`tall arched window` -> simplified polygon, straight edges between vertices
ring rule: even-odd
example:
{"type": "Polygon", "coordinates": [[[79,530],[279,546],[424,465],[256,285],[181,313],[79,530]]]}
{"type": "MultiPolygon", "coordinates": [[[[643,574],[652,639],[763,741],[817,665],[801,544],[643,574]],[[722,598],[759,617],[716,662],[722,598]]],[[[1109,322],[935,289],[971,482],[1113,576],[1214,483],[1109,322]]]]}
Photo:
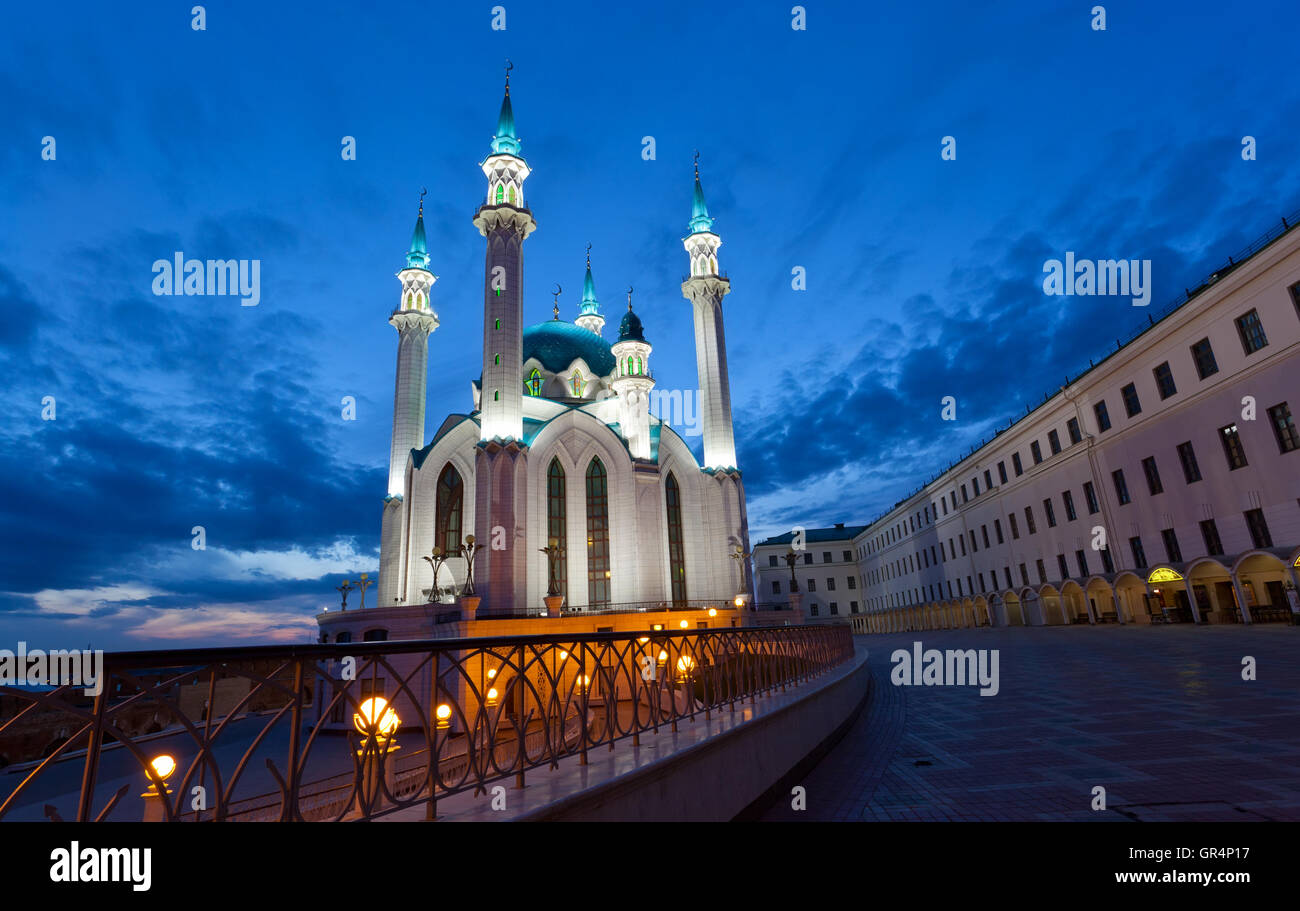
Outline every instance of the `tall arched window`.
{"type": "Polygon", "coordinates": [[[504,199],[504,184],[499,184],[496,189],[496,197],[495,202],[500,205],[504,199]]]}
{"type": "Polygon", "coordinates": [[[440,546],[446,554],[456,554],[461,543],[464,486],[461,477],[452,464],[448,463],[440,474],[437,486],[436,519],[434,544],[440,546]]]}
{"type": "Polygon", "coordinates": [[[574,397],[581,398],[584,393],[586,384],[581,372],[575,369],[571,377],[571,387],[574,397]]]}
{"type": "Polygon", "coordinates": [[[542,379],[539,370],[535,366],[532,370],[525,384],[525,388],[526,394],[535,397],[541,396],[542,379]]]}
{"type": "Polygon", "coordinates": [[[638,375],[642,375],[644,371],[642,358],[639,356],[637,356],[636,361],[636,371],[638,375]]]}
{"type": "Polygon", "coordinates": [[[684,552],[683,528],[682,524],[680,490],[674,475],[670,472],[666,477],[665,491],[672,599],[674,604],[683,604],[687,601],[684,552]]]}
{"type": "Polygon", "coordinates": [[[567,598],[566,503],[566,475],[558,460],[553,458],[548,468],[547,477],[547,525],[548,545],[550,539],[556,539],[561,549],[556,559],[556,573],[560,594],[567,598]]]}
{"type": "Polygon", "coordinates": [[[509,204],[514,205],[516,201],[516,193],[515,188],[511,186],[508,192],[508,200],[509,204]]]}
{"type": "Polygon", "coordinates": [[[586,472],[586,497],[588,564],[588,603],[593,607],[608,604],[610,599],[610,571],[608,497],[607,474],[598,456],[593,458],[586,472]]]}

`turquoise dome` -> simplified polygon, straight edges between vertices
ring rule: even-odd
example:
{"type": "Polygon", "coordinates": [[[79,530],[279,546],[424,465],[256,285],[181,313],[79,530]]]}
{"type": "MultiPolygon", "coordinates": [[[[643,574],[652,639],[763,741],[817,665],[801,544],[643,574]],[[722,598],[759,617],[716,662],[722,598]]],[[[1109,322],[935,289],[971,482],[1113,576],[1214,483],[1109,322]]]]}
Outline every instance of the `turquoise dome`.
{"type": "Polygon", "coordinates": [[[622,318],[619,329],[619,341],[633,341],[646,342],[643,332],[643,326],[639,317],[629,308],[622,318]]]}
{"type": "Polygon", "coordinates": [[[524,328],[522,335],[522,356],[524,363],[531,357],[539,361],[548,371],[558,374],[566,371],[575,359],[582,358],[596,376],[607,376],[615,370],[615,359],[607,342],[595,333],[569,322],[556,319],[524,328]]]}

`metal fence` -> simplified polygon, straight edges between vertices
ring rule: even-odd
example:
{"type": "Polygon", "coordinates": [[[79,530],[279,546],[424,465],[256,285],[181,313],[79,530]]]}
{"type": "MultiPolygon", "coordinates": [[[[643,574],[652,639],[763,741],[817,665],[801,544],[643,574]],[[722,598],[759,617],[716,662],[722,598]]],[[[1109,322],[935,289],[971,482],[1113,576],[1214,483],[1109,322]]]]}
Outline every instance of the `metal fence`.
{"type": "Polygon", "coordinates": [[[106,654],[102,688],[94,698],[69,685],[42,692],[0,686],[3,704],[20,707],[0,722],[0,743],[25,726],[64,732],[36,759],[0,770],[0,819],[195,821],[331,821],[371,819],[414,807],[433,820],[439,799],[463,791],[485,794],[495,781],[524,786],[526,776],[554,768],[567,756],[585,764],[591,750],[607,750],[715,712],[732,711],[759,696],[799,684],[851,658],[854,646],[847,625],[650,631],[106,654]]]}

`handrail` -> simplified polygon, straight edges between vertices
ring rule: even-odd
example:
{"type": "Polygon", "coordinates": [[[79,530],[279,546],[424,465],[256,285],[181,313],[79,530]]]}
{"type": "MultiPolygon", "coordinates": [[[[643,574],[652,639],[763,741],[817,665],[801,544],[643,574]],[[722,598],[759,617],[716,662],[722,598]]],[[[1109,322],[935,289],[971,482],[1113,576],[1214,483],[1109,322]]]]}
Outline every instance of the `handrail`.
{"type": "Polygon", "coordinates": [[[410,808],[423,808],[426,818],[435,818],[438,799],[464,791],[484,792],[491,783],[554,769],[568,756],[584,763],[591,749],[606,750],[717,711],[733,711],[759,696],[799,684],[852,658],[853,646],[848,626],[805,625],[654,630],[124,652],[104,655],[101,694],[92,701],[72,685],[39,692],[4,686],[0,693],[19,702],[20,710],[0,722],[0,744],[27,730],[67,729],[35,765],[0,776],[0,818],[175,821],[372,819],[410,808]],[[47,773],[79,751],[82,787],[68,794],[68,776],[47,773]],[[160,779],[150,763],[161,752],[175,759],[174,780],[160,779]],[[384,711],[364,713],[362,703],[381,696],[398,719],[387,723],[384,711]]]}

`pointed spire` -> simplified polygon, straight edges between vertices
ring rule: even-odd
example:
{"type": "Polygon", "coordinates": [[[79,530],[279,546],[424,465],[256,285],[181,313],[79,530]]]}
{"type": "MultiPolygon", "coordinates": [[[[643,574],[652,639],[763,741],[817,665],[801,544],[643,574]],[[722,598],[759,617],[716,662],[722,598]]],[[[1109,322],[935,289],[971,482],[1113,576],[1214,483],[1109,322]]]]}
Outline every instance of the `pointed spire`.
{"type": "Polygon", "coordinates": [[[695,156],[695,177],[692,210],[692,216],[689,222],[691,233],[702,233],[711,231],[713,219],[709,216],[700,180],[698,162],[700,153],[696,149],[695,156]]]}
{"type": "Polygon", "coordinates": [[[429,261],[425,228],[423,220],[423,200],[428,190],[422,187],[417,218],[413,233],[410,248],[406,255],[407,268],[427,269],[429,261]]]}
{"type": "Polygon", "coordinates": [[[590,254],[591,246],[589,242],[587,249],[586,272],[584,280],[582,301],[580,307],[580,315],[600,315],[599,303],[596,296],[591,267],[590,254]]]}
{"type": "Polygon", "coordinates": [[[517,139],[509,88],[509,73],[514,65],[507,59],[506,63],[505,90],[499,115],[497,128],[491,146],[493,154],[506,154],[518,156],[522,143],[517,139]]]}

